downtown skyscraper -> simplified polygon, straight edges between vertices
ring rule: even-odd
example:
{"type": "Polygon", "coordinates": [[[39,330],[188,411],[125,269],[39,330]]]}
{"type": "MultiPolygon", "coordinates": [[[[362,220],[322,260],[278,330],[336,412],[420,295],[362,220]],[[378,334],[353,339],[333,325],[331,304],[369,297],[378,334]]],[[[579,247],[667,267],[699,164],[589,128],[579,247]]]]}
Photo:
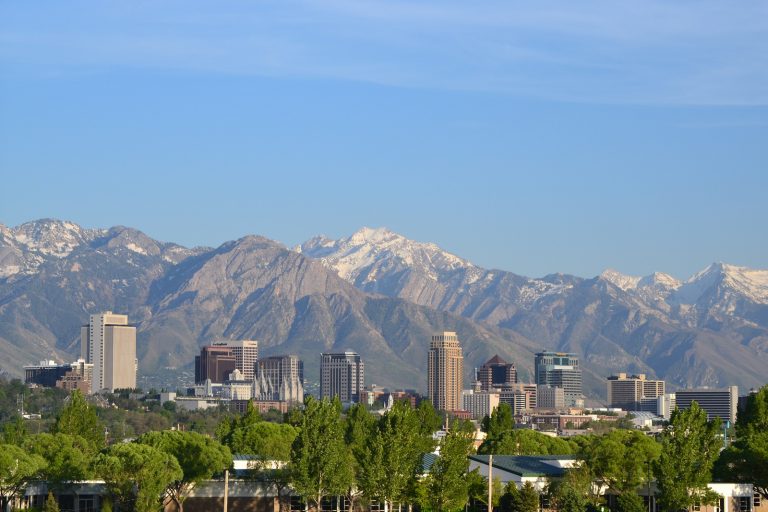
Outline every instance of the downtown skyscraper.
{"type": "Polygon", "coordinates": [[[428,396],[436,410],[449,411],[462,410],[463,366],[463,355],[457,333],[447,331],[437,335],[432,335],[428,357],[428,396]]]}

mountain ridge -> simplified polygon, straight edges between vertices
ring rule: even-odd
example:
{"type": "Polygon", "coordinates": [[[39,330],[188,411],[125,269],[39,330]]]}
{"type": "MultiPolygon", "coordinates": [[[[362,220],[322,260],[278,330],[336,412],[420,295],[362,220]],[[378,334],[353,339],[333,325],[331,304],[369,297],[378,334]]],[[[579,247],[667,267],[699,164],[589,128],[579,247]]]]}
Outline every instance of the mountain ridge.
{"type": "Polygon", "coordinates": [[[763,295],[767,272],[725,264],[713,264],[683,282],[660,272],[640,278],[609,270],[589,279],[561,273],[533,279],[498,269],[484,269],[431,243],[416,242],[386,229],[365,228],[337,241],[319,235],[290,251],[281,243],[252,234],[213,248],[191,248],[159,241],[129,227],[85,230],[73,223],[46,219],[13,228],[0,225],[0,355],[7,372],[51,355],[65,360],[76,355],[80,325],[91,311],[110,309],[125,312],[139,327],[140,368],[148,377],[169,374],[188,380],[192,357],[200,345],[222,337],[253,337],[262,341],[263,354],[293,351],[305,356],[311,378],[314,371],[312,360],[321,350],[355,349],[366,357],[371,379],[378,384],[425,389],[424,371],[429,334],[443,330],[458,330],[465,348],[467,373],[496,353],[515,362],[523,375],[531,376],[533,352],[544,349],[579,352],[585,372],[585,391],[594,398],[605,394],[603,377],[618,371],[640,372],[667,379],[671,387],[736,384],[746,388],[762,384],[768,359],[768,298],[763,295]],[[342,273],[333,267],[342,260],[342,273]]]}

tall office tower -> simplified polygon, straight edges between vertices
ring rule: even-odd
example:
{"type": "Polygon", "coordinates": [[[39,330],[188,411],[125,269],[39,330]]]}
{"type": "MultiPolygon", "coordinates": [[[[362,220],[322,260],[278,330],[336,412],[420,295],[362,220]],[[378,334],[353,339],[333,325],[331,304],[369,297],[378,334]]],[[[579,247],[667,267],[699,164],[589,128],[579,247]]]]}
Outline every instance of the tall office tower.
{"type": "Polygon", "coordinates": [[[547,385],[564,388],[565,406],[575,406],[582,402],[582,376],[578,356],[572,353],[552,352],[547,351],[535,354],[535,377],[537,385],[547,385]]]}
{"type": "Polygon", "coordinates": [[[359,402],[360,394],[364,387],[364,364],[360,356],[356,352],[347,351],[342,353],[322,353],[320,369],[321,398],[332,398],[337,395],[342,402],[359,402]]]}
{"type": "Polygon", "coordinates": [[[204,384],[207,379],[213,383],[220,384],[227,380],[229,374],[236,369],[236,359],[230,347],[224,346],[205,346],[201,348],[200,356],[195,356],[195,382],[197,385],[204,384]]]}
{"type": "Polygon", "coordinates": [[[463,355],[457,334],[453,332],[444,332],[441,334],[432,336],[428,357],[428,396],[436,410],[451,411],[462,410],[463,366],[463,355]]]}
{"type": "Polygon", "coordinates": [[[718,416],[723,422],[730,421],[732,427],[736,422],[738,398],[738,386],[731,386],[717,389],[713,388],[689,389],[679,390],[675,392],[676,405],[678,409],[682,410],[690,408],[692,402],[696,401],[700,407],[707,412],[708,421],[718,416]]]}
{"type": "Polygon", "coordinates": [[[629,376],[625,373],[619,373],[618,375],[614,375],[607,378],[607,386],[609,407],[616,408],[620,408],[627,411],[637,411],[641,410],[644,399],[655,399],[665,394],[665,382],[662,380],[652,380],[646,379],[646,374],[641,374],[629,376]]]}
{"type": "Polygon", "coordinates": [[[218,347],[226,347],[230,349],[235,358],[235,368],[242,372],[244,379],[252,381],[254,377],[254,370],[256,362],[258,358],[258,342],[253,340],[225,340],[214,342],[211,346],[218,347]]]}
{"type": "Polygon", "coordinates": [[[514,364],[508,363],[497,355],[496,355],[481,366],[477,371],[477,379],[481,384],[482,391],[490,391],[517,383],[517,373],[514,364]]]}
{"type": "Polygon", "coordinates": [[[295,355],[284,355],[282,356],[275,356],[259,359],[256,364],[256,370],[254,380],[254,399],[262,401],[282,401],[299,403],[303,402],[304,396],[303,384],[304,380],[304,371],[303,362],[295,355]]]}
{"type": "Polygon", "coordinates": [[[117,389],[136,389],[136,374],[137,370],[136,349],[136,327],[128,325],[128,316],[107,312],[91,315],[89,323],[81,328],[81,357],[88,363],[93,364],[92,392],[96,393],[105,390],[113,391],[117,389]]]}

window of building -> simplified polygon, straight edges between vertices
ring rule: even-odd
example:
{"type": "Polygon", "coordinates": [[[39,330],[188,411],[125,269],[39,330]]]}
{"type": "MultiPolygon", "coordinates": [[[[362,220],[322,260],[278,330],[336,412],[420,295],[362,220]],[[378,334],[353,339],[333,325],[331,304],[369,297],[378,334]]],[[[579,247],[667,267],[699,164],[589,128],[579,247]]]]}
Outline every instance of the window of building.
{"type": "Polygon", "coordinates": [[[755,492],[753,496],[753,509],[757,510],[756,509],[761,506],[761,495],[759,492],[755,492]]]}
{"type": "Polygon", "coordinates": [[[695,501],[692,508],[693,512],[699,512],[701,509],[701,505],[700,501],[695,501]]]}
{"type": "Polygon", "coordinates": [[[738,499],[739,512],[750,512],[753,499],[753,497],[745,496],[739,496],[738,499]]]}

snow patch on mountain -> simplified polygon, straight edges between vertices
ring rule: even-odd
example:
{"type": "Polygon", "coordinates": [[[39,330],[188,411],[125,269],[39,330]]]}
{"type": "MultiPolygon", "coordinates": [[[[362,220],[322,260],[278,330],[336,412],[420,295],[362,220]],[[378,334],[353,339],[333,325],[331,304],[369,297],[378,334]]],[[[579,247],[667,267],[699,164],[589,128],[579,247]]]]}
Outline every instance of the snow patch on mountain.
{"type": "Polygon", "coordinates": [[[600,274],[599,278],[610,283],[624,291],[636,289],[642,278],[640,277],[625,275],[613,269],[607,269],[600,274]]]}
{"type": "MultiPolygon", "coordinates": [[[[363,227],[348,238],[343,238],[335,241],[322,236],[312,238],[294,249],[298,252],[319,260],[329,268],[333,269],[341,278],[353,283],[362,272],[384,261],[393,260],[401,265],[420,272],[433,280],[437,280],[439,273],[452,270],[476,268],[472,263],[457,256],[442,250],[435,244],[412,241],[386,228],[375,228],[363,227]]],[[[375,280],[375,274],[366,276],[365,281],[375,280]]]]}

